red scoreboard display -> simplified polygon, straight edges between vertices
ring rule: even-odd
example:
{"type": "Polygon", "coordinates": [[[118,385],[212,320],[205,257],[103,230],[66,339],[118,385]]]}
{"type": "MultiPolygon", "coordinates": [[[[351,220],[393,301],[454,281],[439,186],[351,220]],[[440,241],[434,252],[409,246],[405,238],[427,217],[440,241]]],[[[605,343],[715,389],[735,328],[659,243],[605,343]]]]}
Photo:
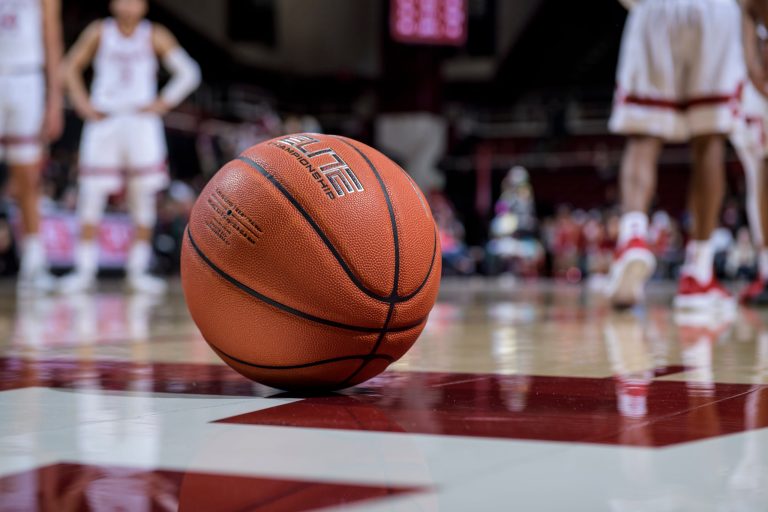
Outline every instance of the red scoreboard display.
{"type": "Polygon", "coordinates": [[[467,33],[467,0],[392,0],[390,22],[392,38],[398,42],[443,45],[461,45],[466,41],[467,33]]]}

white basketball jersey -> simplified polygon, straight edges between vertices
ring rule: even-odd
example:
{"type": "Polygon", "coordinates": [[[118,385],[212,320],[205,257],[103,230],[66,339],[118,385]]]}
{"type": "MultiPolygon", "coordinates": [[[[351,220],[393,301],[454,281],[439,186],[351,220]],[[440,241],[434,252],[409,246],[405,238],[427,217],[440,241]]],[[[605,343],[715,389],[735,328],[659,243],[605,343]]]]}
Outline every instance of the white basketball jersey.
{"type": "Polygon", "coordinates": [[[152,43],[152,24],[144,19],[129,37],[121,33],[114,19],[106,18],[102,26],[99,47],[95,56],[93,65],[94,73],[91,96],[91,101],[94,107],[101,112],[110,113],[132,112],[148,105],[156,99],[158,86],[157,79],[158,62],[152,43]]]}
{"type": "Polygon", "coordinates": [[[0,72],[11,72],[41,69],[44,63],[42,0],[0,0],[0,72]]]}

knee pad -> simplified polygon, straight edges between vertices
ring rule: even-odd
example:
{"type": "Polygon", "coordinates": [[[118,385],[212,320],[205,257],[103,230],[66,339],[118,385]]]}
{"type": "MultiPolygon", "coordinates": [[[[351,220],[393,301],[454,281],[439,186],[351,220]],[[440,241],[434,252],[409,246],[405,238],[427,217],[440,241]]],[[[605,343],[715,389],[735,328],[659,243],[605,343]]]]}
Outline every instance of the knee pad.
{"type": "Polygon", "coordinates": [[[157,195],[164,187],[156,180],[146,179],[150,177],[136,177],[130,181],[128,191],[127,201],[130,214],[133,221],[137,226],[150,228],[155,225],[157,218],[157,195]]]}
{"type": "Polygon", "coordinates": [[[78,218],[82,224],[93,225],[98,224],[102,219],[105,211],[108,198],[120,188],[119,178],[113,179],[113,177],[93,177],[80,180],[77,205],[78,218]]]}

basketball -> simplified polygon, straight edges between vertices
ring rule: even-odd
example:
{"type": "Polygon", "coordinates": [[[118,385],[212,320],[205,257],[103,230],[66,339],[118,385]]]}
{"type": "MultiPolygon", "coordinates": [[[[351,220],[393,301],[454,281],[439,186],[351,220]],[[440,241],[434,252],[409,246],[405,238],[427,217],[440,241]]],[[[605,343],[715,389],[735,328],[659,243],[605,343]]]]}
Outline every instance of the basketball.
{"type": "Polygon", "coordinates": [[[296,134],[265,141],[250,148],[222,168],[209,182],[194,205],[183,240],[181,269],[183,290],[192,318],[213,350],[230,366],[248,378],[273,387],[290,390],[327,390],[356,385],[380,373],[409,350],[423,329],[438,294],[441,270],[441,255],[436,226],[424,195],[403,169],[375,149],[349,138],[315,134],[296,134]]]}

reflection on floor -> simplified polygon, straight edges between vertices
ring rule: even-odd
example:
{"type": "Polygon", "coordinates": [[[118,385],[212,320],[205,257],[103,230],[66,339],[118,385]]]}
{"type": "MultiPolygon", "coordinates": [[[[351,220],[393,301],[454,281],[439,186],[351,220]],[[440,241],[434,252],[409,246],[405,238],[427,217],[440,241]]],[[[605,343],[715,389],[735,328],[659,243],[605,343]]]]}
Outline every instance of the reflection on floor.
{"type": "Polygon", "coordinates": [[[525,510],[768,510],[768,312],[743,309],[736,316],[680,314],[668,308],[670,289],[660,284],[653,289],[650,306],[619,314],[581,288],[560,284],[448,279],[424,334],[412,351],[382,376],[343,393],[309,398],[293,396],[247,381],[221,363],[207,347],[187,315],[178,286],[163,300],[108,289],[96,295],[40,298],[15,302],[10,282],[0,289],[0,466],[0,510],[254,510],[305,510],[341,506],[346,510],[500,510],[510,502],[525,510]]]}

